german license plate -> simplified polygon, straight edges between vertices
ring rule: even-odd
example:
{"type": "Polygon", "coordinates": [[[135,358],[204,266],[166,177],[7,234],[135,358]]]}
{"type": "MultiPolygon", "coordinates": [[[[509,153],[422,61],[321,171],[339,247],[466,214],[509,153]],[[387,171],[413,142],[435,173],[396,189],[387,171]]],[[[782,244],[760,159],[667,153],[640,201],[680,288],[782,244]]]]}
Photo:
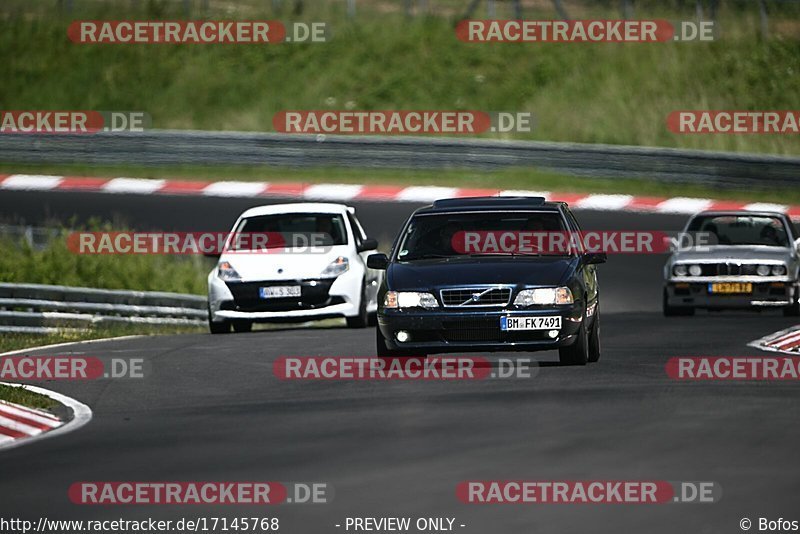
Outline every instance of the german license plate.
{"type": "Polygon", "coordinates": [[[301,297],[301,286],[271,286],[269,287],[260,287],[259,294],[262,299],[279,298],[301,297]]]}
{"type": "Polygon", "coordinates": [[[537,330],[552,330],[561,328],[561,316],[548,316],[526,317],[508,317],[502,316],[500,324],[502,331],[537,330]]]}
{"type": "Polygon", "coordinates": [[[752,283],[728,282],[724,283],[709,283],[708,288],[708,293],[721,294],[748,294],[752,293],[752,283]]]}

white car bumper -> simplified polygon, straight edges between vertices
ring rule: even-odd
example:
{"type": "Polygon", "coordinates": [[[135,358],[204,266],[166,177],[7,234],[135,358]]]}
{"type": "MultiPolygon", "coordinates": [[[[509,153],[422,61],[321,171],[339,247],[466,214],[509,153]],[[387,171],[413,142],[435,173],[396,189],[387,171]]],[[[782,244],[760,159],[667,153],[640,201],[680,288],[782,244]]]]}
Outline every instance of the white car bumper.
{"type": "MultiPolygon", "coordinates": [[[[319,305],[306,309],[290,309],[272,310],[258,309],[258,304],[247,310],[241,310],[227,284],[221,280],[213,272],[209,277],[209,310],[212,321],[217,322],[233,320],[266,321],[280,319],[326,317],[336,316],[345,317],[352,317],[358,315],[360,303],[363,273],[348,271],[334,280],[327,293],[332,302],[328,305],[319,305]]],[[[248,281],[252,286],[281,284],[286,285],[305,284],[309,281],[283,280],[248,281]]],[[[252,298],[249,304],[254,304],[252,298]]]]}

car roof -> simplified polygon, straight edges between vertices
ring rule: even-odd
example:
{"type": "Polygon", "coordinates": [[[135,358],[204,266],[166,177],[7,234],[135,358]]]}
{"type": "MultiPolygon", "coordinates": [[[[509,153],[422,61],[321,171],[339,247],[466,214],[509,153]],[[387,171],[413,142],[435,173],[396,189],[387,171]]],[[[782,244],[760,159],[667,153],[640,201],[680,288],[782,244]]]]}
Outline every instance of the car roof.
{"type": "Polygon", "coordinates": [[[562,202],[548,202],[544,197],[520,196],[485,196],[481,197],[470,197],[439,199],[431,205],[418,209],[414,214],[428,214],[472,211],[476,212],[504,210],[528,210],[532,209],[544,211],[558,211],[560,207],[567,205],[562,202]]]}
{"type": "Polygon", "coordinates": [[[344,204],[328,203],[288,203],[286,204],[280,204],[266,205],[254,207],[247,210],[240,215],[240,218],[245,218],[264,215],[269,215],[287,213],[321,213],[344,214],[352,209],[344,204]]]}
{"type": "Polygon", "coordinates": [[[692,217],[692,218],[700,216],[749,216],[782,217],[788,217],[786,213],[775,211],[771,211],[761,210],[757,211],[753,210],[707,210],[696,213],[692,217]]]}

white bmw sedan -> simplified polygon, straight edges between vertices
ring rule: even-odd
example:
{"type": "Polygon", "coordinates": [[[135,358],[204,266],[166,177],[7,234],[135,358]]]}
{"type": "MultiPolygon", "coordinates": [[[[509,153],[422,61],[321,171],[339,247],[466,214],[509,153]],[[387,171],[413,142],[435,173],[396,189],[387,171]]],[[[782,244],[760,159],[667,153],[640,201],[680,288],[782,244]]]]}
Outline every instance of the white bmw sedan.
{"type": "Polygon", "coordinates": [[[382,271],[366,268],[366,257],[377,250],[377,241],[367,237],[352,208],[341,204],[321,203],[299,203],[256,207],[243,212],[235,224],[217,264],[208,277],[209,326],[211,333],[243,332],[250,331],[254,322],[300,321],[338,317],[345,317],[348,327],[359,328],[373,323],[377,307],[377,289],[381,281],[382,271]]]}

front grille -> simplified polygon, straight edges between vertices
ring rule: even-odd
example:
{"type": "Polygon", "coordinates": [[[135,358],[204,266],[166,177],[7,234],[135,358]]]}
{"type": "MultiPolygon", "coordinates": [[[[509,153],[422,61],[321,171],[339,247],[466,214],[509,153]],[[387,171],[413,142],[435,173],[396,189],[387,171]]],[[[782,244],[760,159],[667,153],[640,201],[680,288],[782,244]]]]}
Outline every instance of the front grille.
{"type": "Polygon", "coordinates": [[[319,280],[315,281],[286,281],[276,282],[272,281],[252,282],[230,282],[226,283],[234,298],[235,311],[252,312],[270,312],[317,309],[344,302],[341,297],[330,298],[329,291],[334,280],[319,280]],[[260,298],[259,291],[260,287],[279,286],[286,285],[301,285],[301,298],[287,298],[265,299],[260,298]]]}
{"type": "Polygon", "coordinates": [[[701,264],[702,276],[729,276],[752,275],[756,275],[757,264],[743,264],[728,262],[723,262],[721,263],[701,264]]]}
{"type": "Polygon", "coordinates": [[[441,324],[443,329],[442,336],[446,341],[457,342],[497,342],[501,341],[501,332],[499,324],[499,319],[463,319],[465,320],[446,321],[441,324]]]}
{"type": "Polygon", "coordinates": [[[501,307],[509,304],[511,295],[511,288],[505,287],[476,287],[470,288],[444,289],[440,291],[442,302],[445,307],[465,307],[484,306],[501,307]]]}

